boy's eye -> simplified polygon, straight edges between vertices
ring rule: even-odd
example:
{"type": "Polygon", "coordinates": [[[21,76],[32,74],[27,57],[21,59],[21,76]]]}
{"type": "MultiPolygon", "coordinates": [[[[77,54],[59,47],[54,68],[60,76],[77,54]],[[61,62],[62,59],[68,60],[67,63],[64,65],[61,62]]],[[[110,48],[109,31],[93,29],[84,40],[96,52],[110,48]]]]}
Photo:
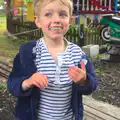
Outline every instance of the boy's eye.
{"type": "Polygon", "coordinates": [[[62,12],[58,15],[62,16],[66,16],[67,17],[68,16],[67,13],[64,13],[62,12]]]}
{"type": "Polygon", "coordinates": [[[45,16],[49,16],[48,17],[52,16],[52,13],[46,13],[45,16]]]}

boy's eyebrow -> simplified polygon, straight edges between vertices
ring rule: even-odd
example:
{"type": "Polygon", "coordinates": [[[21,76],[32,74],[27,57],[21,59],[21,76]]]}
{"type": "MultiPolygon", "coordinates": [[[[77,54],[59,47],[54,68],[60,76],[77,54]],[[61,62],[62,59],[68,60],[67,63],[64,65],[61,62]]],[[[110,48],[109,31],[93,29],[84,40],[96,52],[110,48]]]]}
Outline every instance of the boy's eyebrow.
{"type": "Polygon", "coordinates": [[[67,11],[63,10],[59,11],[62,12],[67,13],[67,11]]]}
{"type": "MultiPolygon", "coordinates": [[[[61,10],[58,12],[62,12],[67,13],[67,11],[65,10],[61,10]]],[[[44,11],[55,11],[52,9],[47,9],[44,11]]]]}

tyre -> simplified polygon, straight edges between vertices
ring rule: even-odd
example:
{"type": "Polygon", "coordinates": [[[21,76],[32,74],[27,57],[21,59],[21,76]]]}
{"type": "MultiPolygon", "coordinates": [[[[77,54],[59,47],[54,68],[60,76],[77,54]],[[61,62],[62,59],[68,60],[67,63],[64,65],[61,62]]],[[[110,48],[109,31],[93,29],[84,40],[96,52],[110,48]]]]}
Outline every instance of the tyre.
{"type": "Polygon", "coordinates": [[[102,28],[100,32],[100,35],[101,39],[105,42],[109,42],[110,40],[110,27],[106,26],[102,27],[102,28]]]}

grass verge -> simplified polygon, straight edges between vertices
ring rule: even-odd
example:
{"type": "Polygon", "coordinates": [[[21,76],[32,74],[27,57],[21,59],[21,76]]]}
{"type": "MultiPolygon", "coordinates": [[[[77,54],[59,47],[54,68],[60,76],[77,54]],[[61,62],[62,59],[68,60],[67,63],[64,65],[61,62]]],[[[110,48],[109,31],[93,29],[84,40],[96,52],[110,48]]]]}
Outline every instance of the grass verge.
{"type": "Polygon", "coordinates": [[[0,33],[2,33],[5,29],[6,31],[6,17],[0,17],[0,33]]]}
{"type": "Polygon", "coordinates": [[[16,41],[13,40],[13,39],[3,35],[1,35],[0,38],[0,56],[2,56],[6,57],[10,59],[14,59],[13,58],[16,54],[18,51],[19,46],[17,44],[16,46],[16,41]]]}

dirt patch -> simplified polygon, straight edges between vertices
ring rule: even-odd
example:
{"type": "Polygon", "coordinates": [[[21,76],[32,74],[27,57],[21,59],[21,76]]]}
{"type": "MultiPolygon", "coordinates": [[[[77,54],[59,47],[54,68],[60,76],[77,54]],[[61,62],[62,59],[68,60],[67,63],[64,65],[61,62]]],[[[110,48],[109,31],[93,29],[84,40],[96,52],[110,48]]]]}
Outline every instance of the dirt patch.
{"type": "Polygon", "coordinates": [[[16,101],[16,98],[15,98],[9,94],[6,88],[2,87],[0,87],[0,120],[15,120],[14,116],[13,115],[15,105],[16,101]]]}
{"type": "Polygon", "coordinates": [[[98,100],[100,100],[111,104],[116,106],[120,107],[120,63],[115,63],[105,62],[101,61],[103,62],[99,61],[101,60],[97,60],[92,62],[94,63],[96,69],[98,81],[99,82],[99,86],[97,90],[92,94],[92,97],[98,100]]]}

